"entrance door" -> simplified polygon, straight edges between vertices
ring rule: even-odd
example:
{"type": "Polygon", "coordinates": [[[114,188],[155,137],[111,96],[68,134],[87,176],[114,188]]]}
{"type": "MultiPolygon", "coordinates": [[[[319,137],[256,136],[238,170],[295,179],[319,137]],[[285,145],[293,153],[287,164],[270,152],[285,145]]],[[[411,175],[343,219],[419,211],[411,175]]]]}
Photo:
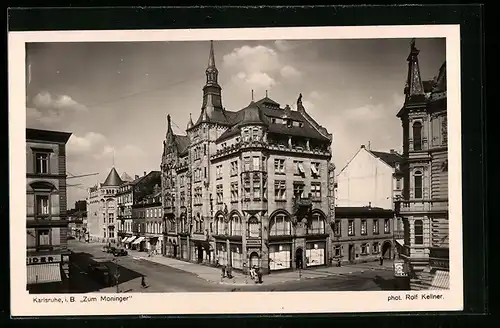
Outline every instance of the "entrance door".
{"type": "Polygon", "coordinates": [[[259,257],[257,253],[256,252],[252,252],[250,256],[249,266],[250,268],[254,266],[258,267],[259,265],[259,257]]]}
{"type": "Polygon", "coordinates": [[[391,251],[392,247],[390,242],[389,241],[385,241],[383,244],[382,250],[382,254],[383,258],[387,259],[391,259],[391,251]]]}
{"type": "Polygon", "coordinates": [[[296,253],[296,268],[299,269],[303,269],[303,249],[301,248],[297,248],[296,253]]]}
{"type": "Polygon", "coordinates": [[[203,261],[203,249],[201,245],[198,245],[197,248],[197,255],[198,263],[202,263],[203,261]]]}
{"type": "Polygon", "coordinates": [[[177,258],[177,249],[178,249],[177,245],[173,245],[173,257],[176,258],[177,258]]]}
{"type": "Polygon", "coordinates": [[[354,246],[355,245],[351,244],[349,246],[349,261],[354,261],[355,254],[354,253],[354,246]]]}

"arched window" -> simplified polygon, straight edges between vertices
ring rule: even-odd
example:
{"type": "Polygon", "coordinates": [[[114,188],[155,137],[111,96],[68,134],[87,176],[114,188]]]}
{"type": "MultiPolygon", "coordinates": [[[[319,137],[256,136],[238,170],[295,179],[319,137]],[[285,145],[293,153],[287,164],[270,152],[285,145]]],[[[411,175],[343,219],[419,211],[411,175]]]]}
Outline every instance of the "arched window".
{"type": "Polygon", "coordinates": [[[259,222],[257,218],[252,216],[248,221],[248,236],[251,238],[256,238],[260,237],[260,226],[259,222]]]}
{"type": "Polygon", "coordinates": [[[414,244],[417,245],[422,245],[423,243],[423,221],[421,220],[415,220],[414,225],[414,244]]]}
{"type": "Polygon", "coordinates": [[[423,179],[422,172],[420,171],[415,171],[414,176],[414,198],[417,199],[421,199],[423,196],[423,179]]]}
{"type": "Polygon", "coordinates": [[[422,124],[419,122],[415,122],[413,125],[413,149],[417,151],[423,150],[422,149],[422,124]]]}
{"type": "Polygon", "coordinates": [[[241,223],[241,219],[237,214],[233,214],[231,218],[231,235],[234,236],[241,236],[242,234],[241,223]]]}
{"type": "Polygon", "coordinates": [[[269,233],[271,236],[290,235],[291,235],[291,222],[289,218],[284,214],[278,214],[270,220],[270,224],[269,233]]]}
{"type": "Polygon", "coordinates": [[[220,215],[218,215],[216,222],[216,227],[217,235],[223,235],[225,233],[224,229],[224,225],[223,216],[221,213],[220,215]]]}
{"type": "Polygon", "coordinates": [[[311,220],[310,224],[307,230],[308,235],[309,234],[324,234],[325,232],[325,221],[323,217],[320,213],[314,213],[311,220]]]}

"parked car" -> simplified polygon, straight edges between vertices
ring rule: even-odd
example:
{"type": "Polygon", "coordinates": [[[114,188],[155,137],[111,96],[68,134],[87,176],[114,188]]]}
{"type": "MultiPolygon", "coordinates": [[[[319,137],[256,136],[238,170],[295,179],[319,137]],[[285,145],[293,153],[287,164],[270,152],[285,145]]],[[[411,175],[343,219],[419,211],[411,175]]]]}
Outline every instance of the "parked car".
{"type": "Polygon", "coordinates": [[[125,249],[121,248],[119,249],[115,249],[113,253],[114,256],[127,256],[128,254],[128,253],[125,249]]]}
{"type": "Polygon", "coordinates": [[[110,286],[112,281],[111,277],[110,270],[106,265],[97,263],[95,264],[89,264],[89,274],[96,280],[105,286],[110,286]]]}
{"type": "Polygon", "coordinates": [[[108,253],[114,254],[113,253],[115,252],[116,248],[114,247],[109,247],[108,249],[108,253]]]}
{"type": "Polygon", "coordinates": [[[102,251],[108,253],[109,251],[109,249],[110,247],[106,245],[106,247],[105,245],[102,249],[102,251]]]}

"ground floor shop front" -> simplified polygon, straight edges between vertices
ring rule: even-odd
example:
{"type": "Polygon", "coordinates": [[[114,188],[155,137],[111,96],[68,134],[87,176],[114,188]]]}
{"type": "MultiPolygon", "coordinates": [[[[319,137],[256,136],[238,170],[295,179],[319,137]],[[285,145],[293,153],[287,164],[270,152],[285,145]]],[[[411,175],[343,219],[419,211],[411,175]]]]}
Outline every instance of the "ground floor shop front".
{"type": "Polygon", "coordinates": [[[364,262],[379,261],[380,258],[387,259],[393,259],[394,249],[392,240],[386,239],[368,239],[364,240],[355,240],[333,241],[332,244],[332,261],[336,263],[340,262],[353,263],[364,262]]]}
{"type": "Polygon", "coordinates": [[[50,254],[45,253],[39,254],[27,254],[27,289],[30,293],[37,294],[60,293],[69,292],[69,281],[70,277],[69,270],[69,264],[70,260],[69,253],[65,252],[60,252],[56,253],[50,254]]]}

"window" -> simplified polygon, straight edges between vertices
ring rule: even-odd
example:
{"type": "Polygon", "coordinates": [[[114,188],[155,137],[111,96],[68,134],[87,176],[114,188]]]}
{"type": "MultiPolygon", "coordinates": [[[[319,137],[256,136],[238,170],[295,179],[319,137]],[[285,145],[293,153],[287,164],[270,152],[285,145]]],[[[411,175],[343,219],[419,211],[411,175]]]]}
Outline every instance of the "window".
{"type": "Polygon", "coordinates": [[[222,179],[222,165],[218,165],[217,167],[216,165],[216,179],[222,179]]]}
{"type": "Polygon", "coordinates": [[[216,190],[217,204],[222,204],[223,202],[223,185],[221,184],[216,186],[216,190]]]}
{"type": "Polygon", "coordinates": [[[325,232],[325,221],[323,217],[319,214],[315,213],[317,214],[313,214],[312,219],[310,225],[307,230],[308,235],[309,234],[324,234],[325,232]]]}
{"type": "Polygon", "coordinates": [[[415,220],[414,225],[414,244],[417,245],[423,245],[423,221],[421,220],[415,220]]]}
{"type": "Polygon", "coordinates": [[[204,178],[207,178],[207,167],[204,167],[204,178]]]}
{"type": "Polygon", "coordinates": [[[366,235],[367,233],[367,221],[365,220],[361,220],[361,235],[366,235]]]}
{"type": "Polygon", "coordinates": [[[231,235],[234,236],[241,236],[242,234],[242,229],[241,224],[242,226],[241,218],[237,215],[236,214],[232,216],[230,224],[231,226],[231,235]]]}
{"type": "Polygon", "coordinates": [[[273,118],[271,119],[272,123],[276,123],[276,118],[273,118]]]}
{"type": "Polygon", "coordinates": [[[441,133],[442,133],[443,144],[447,144],[447,116],[444,116],[442,119],[441,124],[442,122],[442,129],[441,133]]]}
{"type": "Polygon", "coordinates": [[[441,171],[444,172],[448,172],[448,160],[447,160],[443,161],[443,162],[441,166],[441,171]]]}
{"type": "Polygon", "coordinates": [[[260,136],[260,132],[258,128],[253,128],[252,135],[252,139],[256,141],[260,140],[261,134],[260,136]]]}
{"type": "Polygon", "coordinates": [[[225,226],[222,213],[220,214],[217,219],[216,222],[216,231],[218,235],[224,235],[225,233],[225,226]]]}
{"type": "Polygon", "coordinates": [[[285,174],[285,160],[283,159],[276,159],[274,160],[275,170],[275,174],[285,174]]]}
{"type": "Polygon", "coordinates": [[[38,230],[37,233],[38,246],[50,246],[50,230],[48,229],[44,229],[42,230],[38,230]]]}
{"type": "Polygon", "coordinates": [[[384,233],[390,233],[391,230],[390,225],[390,219],[385,219],[384,222],[384,233]]]}
{"type": "Polygon", "coordinates": [[[422,124],[419,122],[415,122],[413,125],[413,148],[415,151],[419,151],[422,150],[422,124]]]}
{"type": "Polygon", "coordinates": [[[114,238],[114,231],[112,228],[109,232],[109,238],[114,238]]]}
{"type": "Polygon", "coordinates": [[[245,171],[249,171],[251,170],[250,165],[251,165],[250,162],[250,157],[245,157],[244,160],[244,169],[245,171]]]}
{"type": "Polygon", "coordinates": [[[234,161],[229,165],[231,165],[231,169],[230,174],[232,176],[234,176],[238,174],[238,161],[234,161]]]}
{"type": "Polygon", "coordinates": [[[354,229],[355,227],[354,220],[349,220],[348,223],[348,234],[349,236],[353,236],[355,235],[355,231],[354,229]]]}
{"type": "Polygon", "coordinates": [[[257,155],[256,157],[253,157],[253,170],[258,171],[260,170],[260,159],[257,155]]]}
{"type": "Polygon", "coordinates": [[[319,162],[311,162],[311,171],[312,175],[314,178],[318,178],[320,176],[319,172],[320,164],[319,162]]]}
{"type": "Polygon", "coordinates": [[[373,219],[373,234],[379,234],[379,221],[375,219],[374,221],[373,219]]]}
{"type": "Polygon", "coordinates": [[[205,143],[203,146],[204,152],[205,157],[207,154],[207,147],[205,143]]]}
{"type": "Polygon", "coordinates": [[[180,205],[181,207],[185,206],[185,193],[186,192],[182,191],[180,193],[180,205]]]}
{"type": "Polygon", "coordinates": [[[335,220],[334,225],[334,232],[335,236],[341,236],[341,220],[335,220]]]}
{"type": "Polygon", "coordinates": [[[260,237],[260,226],[257,218],[255,217],[251,217],[248,221],[248,236],[251,238],[256,238],[260,237]]]}
{"type": "Polygon", "coordinates": [[[276,180],[275,183],[275,200],[278,201],[286,201],[286,181],[284,180],[276,180]]]}
{"type": "Polygon", "coordinates": [[[304,184],[301,182],[294,182],[294,197],[297,198],[303,198],[304,196],[304,184]]]}
{"type": "Polygon", "coordinates": [[[238,193],[238,182],[232,182],[231,185],[231,202],[238,202],[239,198],[238,193]]]}
{"type": "Polygon", "coordinates": [[[279,214],[270,220],[270,227],[269,232],[271,236],[290,235],[291,235],[291,222],[289,218],[285,215],[283,214],[279,214]]]}
{"type": "Polygon", "coordinates": [[[286,121],[287,127],[292,127],[293,125],[293,121],[289,119],[286,121]]]}
{"type": "Polygon", "coordinates": [[[250,193],[251,189],[250,175],[246,174],[243,179],[244,179],[243,184],[244,182],[244,195],[245,199],[250,199],[251,195],[250,193]]]}
{"type": "Polygon", "coordinates": [[[246,128],[242,130],[243,141],[246,142],[250,141],[250,134],[248,128],[246,128]]]}
{"type": "Polygon", "coordinates": [[[48,196],[44,196],[38,195],[36,196],[37,216],[48,216],[50,213],[49,201],[49,197],[48,196]]]}
{"type": "Polygon", "coordinates": [[[373,245],[372,253],[375,254],[379,253],[379,244],[378,242],[374,242],[373,245]]]}
{"type": "Polygon", "coordinates": [[[361,247],[361,255],[367,255],[369,252],[369,245],[367,244],[362,244],[361,247]]]}
{"type": "Polygon", "coordinates": [[[110,225],[111,224],[112,224],[114,220],[114,215],[113,213],[109,213],[108,216],[110,225]]]}
{"type": "Polygon", "coordinates": [[[45,174],[49,173],[49,154],[47,153],[35,153],[35,166],[36,172],[34,173],[45,174]]]}
{"type": "Polygon", "coordinates": [[[294,165],[296,168],[296,173],[295,171],[294,175],[298,175],[302,176],[305,175],[305,171],[303,166],[303,162],[301,161],[294,161],[294,165]]]}
{"type": "Polygon", "coordinates": [[[321,183],[317,182],[313,182],[312,184],[311,182],[311,197],[316,200],[321,200],[321,183]]]}
{"type": "Polygon", "coordinates": [[[340,245],[336,245],[334,248],[334,251],[335,257],[341,257],[341,247],[340,245]]]}
{"type": "Polygon", "coordinates": [[[402,179],[398,178],[396,180],[396,190],[401,190],[401,180],[402,179]]]}
{"type": "Polygon", "coordinates": [[[260,176],[257,174],[256,173],[253,177],[253,198],[256,199],[260,199],[261,197],[261,185],[260,176]]]}
{"type": "Polygon", "coordinates": [[[416,171],[414,174],[414,198],[417,199],[421,199],[423,196],[423,189],[422,172],[420,171],[416,171]]]}

